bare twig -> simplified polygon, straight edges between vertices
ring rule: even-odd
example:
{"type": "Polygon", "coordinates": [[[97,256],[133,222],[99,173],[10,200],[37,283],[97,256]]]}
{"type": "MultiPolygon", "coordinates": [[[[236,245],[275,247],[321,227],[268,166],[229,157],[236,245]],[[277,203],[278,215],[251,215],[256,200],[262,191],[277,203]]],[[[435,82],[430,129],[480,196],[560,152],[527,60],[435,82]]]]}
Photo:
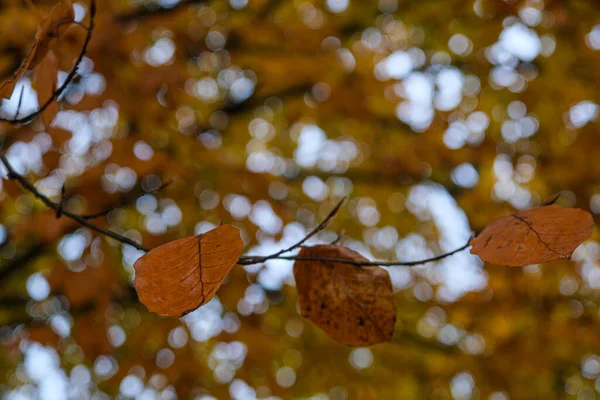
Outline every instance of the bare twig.
{"type": "Polygon", "coordinates": [[[331,245],[335,245],[339,243],[342,239],[344,234],[344,230],[342,229],[341,229],[338,234],[335,240],[334,240],[329,244],[331,245]]]}
{"type": "Polygon", "coordinates": [[[278,256],[285,253],[293,250],[298,247],[302,246],[306,241],[327,227],[332,218],[335,216],[346,199],[344,196],[333,208],[322,222],[300,241],[294,245],[286,249],[280,251],[274,254],[273,257],[278,256]]]}
{"type": "Polygon", "coordinates": [[[125,206],[134,202],[141,197],[145,195],[157,192],[163,189],[172,183],[174,179],[171,179],[161,185],[157,188],[148,192],[141,193],[131,198],[125,200],[117,205],[96,213],[81,215],[80,216],[86,220],[98,218],[106,215],[112,211],[118,208],[125,206]]]}
{"type": "Polygon", "coordinates": [[[542,203],[541,206],[548,206],[554,204],[560,197],[562,193],[562,191],[557,193],[556,194],[547,200],[542,203]]]}
{"type": "MultiPolygon", "coordinates": [[[[358,261],[349,259],[329,257],[309,257],[293,255],[295,256],[270,256],[266,259],[277,259],[299,261],[321,261],[342,263],[361,267],[368,266],[386,266],[390,267],[401,266],[411,266],[422,265],[431,262],[438,261],[453,255],[469,247],[471,243],[467,242],[462,246],[450,252],[426,259],[405,262],[395,261],[390,262],[378,261],[358,261]]],[[[258,258],[250,257],[247,261],[244,257],[240,257],[238,264],[245,265],[249,265],[264,262],[258,260],[258,258]]]]}
{"type": "MultiPolygon", "coordinates": [[[[292,251],[301,247],[309,239],[316,234],[324,229],[339,210],[345,199],[344,197],[330,212],[322,222],[301,240],[294,245],[267,256],[243,256],[239,258],[238,264],[243,265],[250,265],[262,263],[268,260],[277,259],[295,261],[322,261],[335,262],[357,266],[387,266],[391,267],[396,266],[414,266],[436,261],[449,257],[465,249],[470,246],[470,241],[473,236],[462,246],[450,252],[429,258],[420,260],[404,262],[396,261],[389,262],[377,261],[360,261],[342,258],[322,257],[308,257],[295,255],[287,256],[283,256],[284,253],[292,251]]],[[[341,235],[332,244],[337,243],[341,235]]]]}
{"type": "Polygon", "coordinates": [[[51,104],[53,102],[60,97],[67,87],[75,77],[79,66],[87,50],[87,48],[91,39],[94,26],[94,19],[96,11],[96,5],[95,0],[91,0],[90,7],[90,19],[89,28],[82,48],[73,68],[69,73],[63,84],[56,90],[52,94],[48,100],[44,104],[40,106],[38,110],[26,116],[19,118],[9,119],[0,117],[0,121],[7,122],[14,124],[23,124],[31,121],[46,110],[51,104]]]}
{"type": "MultiPolygon", "coordinates": [[[[57,212],[61,209],[61,205],[49,199],[49,198],[38,191],[33,184],[15,170],[8,160],[4,153],[0,151],[0,160],[5,166],[8,172],[8,178],[11,179],[16,180],[21,186],[43,202],[46,206],[57,212]]],[[[136,242],[128,238],[113,231],[108,230],[90,222],[79,215],[64,209],[61,214],[76,221],[81,225],[91,229],[103,235],[111,238],[120,242],[131,246],[142,251],[149,251],[149,249],[145,248],[136,242]]]]}
{"type": "Polygon", "coordinates": [[[263,262],[272,259],[280,258],[278,257],[283,254],[294,250],[301,247],[304,243],[319,232],[326,228],[331,220],[339,210],[346,198],[344,197],[339,201],[320,224],[310,232],[302,239],[300,241],[289,247],[281,250],[273,254],[264,257],[258,256],[254,256],[240,257],[240,263],[246,261],[253,260],[252,264],[263,262]]]}
{"type": "Polygon", "coordinates": [[[24,94],[24,86],[21,86],[21,89],[18,102],[17,107],[14,118],[17,119],[22,105],[22,102],[24,94]]]}

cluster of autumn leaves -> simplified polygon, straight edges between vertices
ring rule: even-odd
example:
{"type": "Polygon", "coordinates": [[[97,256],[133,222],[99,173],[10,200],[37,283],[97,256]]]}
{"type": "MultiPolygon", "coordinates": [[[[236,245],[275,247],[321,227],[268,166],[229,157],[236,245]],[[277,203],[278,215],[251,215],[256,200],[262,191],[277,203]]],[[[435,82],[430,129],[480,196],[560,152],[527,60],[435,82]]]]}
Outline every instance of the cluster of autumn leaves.
{"type": "MultiPolygon", "coordinates": [[[[396,319],[396,310],[391,282],[387,271],[375,262],[371,262],[356,252],[344,246],[332,244],[328,245],[302,246],[297,256],[292,257],[295,261],[293,270],[302,315],[312,321],[336,341],[351,346],[365,346],[392,341],[396,319]]],[[[205,304],[213,298],[228,273],[239,261],[243,246],[238,228],[223,225],[204,234],[173,241],[152,250],[137,260],[134,266],[136,273],[134,283],[141,302],[152,312],[169,317],[180,317],[205,304]]],[[[471,252],[487,262],[510,266],[522,266],[569,258],[574,250],[592,234],[594,222],[590,213],[580,209],[569,209],[554,205],[547,205],[505,216],[490,223],[480,234],[470,240],[471,252]]]]}
{"type": "MultiPolygon", "coordinates": [[[[35,40],[26,57],[11,78],[0,84],[0,99],[11,97],[17,84],[27,71],[32,70],[34,82],[41,111],[41,118],[46,125],[50,124],[60,109],[55,97],[59,67],[59,59],[54,49],[60,37],[64,35],[72,26],[81,26],[89,30],[90,28],[77,23],[75,19],[73,4],[71,0],[62,0],[55,5],[47,16],[42,16],[35,36],[35,40]]],[[[91,4],[92,9],[96,6],[93,0],[91,4]]],[[[18,112],[14,119],[18,120],[18,112]]]]}

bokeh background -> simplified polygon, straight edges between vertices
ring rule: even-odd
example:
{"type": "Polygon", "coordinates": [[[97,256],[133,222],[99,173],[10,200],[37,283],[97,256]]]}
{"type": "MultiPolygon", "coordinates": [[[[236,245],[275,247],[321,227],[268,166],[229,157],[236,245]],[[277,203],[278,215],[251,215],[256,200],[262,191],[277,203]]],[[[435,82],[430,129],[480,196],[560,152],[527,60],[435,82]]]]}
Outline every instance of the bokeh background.
{"type": "MultiPolygon", "coordinates": [[[[138,196],[137,200],[94,221],[151,247],[229,222],[241,230],[247,254],[267,254],[295,242],[317,224],[344,195],[349,199],[330,226],[310,243],[329,243],[343,230],[342,243],[375,260],[417,260],[457,248],[496,217],[535,206],[562,190],[558,204],[600,213],[600,140],[598,135],[600,60],[600,5],[594,0],[376,0],[243,0],[103,0],[98,2],[97,26],[77,77],[60,99],[61,110],[49,127],[38,120],[23,126],[0,125],[6,154],[18,171],[28,176],[40,191],[58,202],[65,184],[64,206],[77,213],[95,212],[138,196]],[[160,191],[152,192],[171,178],[175,182],[160,191]]],[[[4,169],[0,195],[0,392],[7,399],[207,399],[302,398],[325,399],[594,399],[600,396],[600,248],[598,232],[576,250],[572,260],[515,268],[486,265],[467,251],[425,266],[389,269],[396,294],[398,320],[393,343],[354,349],[336,343],[299,314],[290,261],[272,260],[263,265],[235,267],[213,301],[181,319],[161,319],[141,305],[132,286],[133,264],[142,253],[57,216],[7,178],[4,169]]],[[[40,16],[22,0],[1,0],[0,5],[0,73],[8,79],[31,47],[40,16]]],[[[17,110],[21,88],[24,95],[19,115],[38,109],[35,87],[27,74],[11,98],[0,101],[0,116],[11,117],[17,110]]],[[[73,26],[55,45],[62,62],[58,81],[64,80],[86,32],[73,26]]],[[[87,23],[89,2],[74,3],[77,19],[87,23]]],[[[54,1],[32,1],[42,15],[47,15],[54,1]]]]}

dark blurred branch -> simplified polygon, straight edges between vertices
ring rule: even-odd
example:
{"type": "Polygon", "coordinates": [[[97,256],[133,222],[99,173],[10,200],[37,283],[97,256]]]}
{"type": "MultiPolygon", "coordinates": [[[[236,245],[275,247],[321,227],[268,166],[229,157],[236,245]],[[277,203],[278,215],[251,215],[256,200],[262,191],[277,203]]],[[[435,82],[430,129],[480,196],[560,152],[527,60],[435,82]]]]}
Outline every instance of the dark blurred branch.
{"type": "Polygon", "coordinates": [[[137,195],[128,199],[126,199],[117,205],[96,213],[80,215],[83,219],[93,219],[101,217],[106,215],[112,211],[118,208],[131,204],[144,195],[157,192],[163,189],[169,185],[174,181],[172,179],[162,184],[157,188],[148,192],[144,192],[137,195]]]}
{"type": "Polygon", "coordinates": [[[65,185],[64,182],[61,188],[61,193],[60,202],[58,203],[59,207],[57,211],[56,209],[56,216],[57,220],[61,216],[63,209],[65,198],[66,189],[65,191],[65,185]]]}
{"type": "MultiPolygon", "coordinates": [[[[32,183],[31,183],[23,176],[16,172],[3,152],[0,152],[0,159],[7,169],[9,179],[16,180],[21,186],[43,202],[48,207],[57,212],[61,209],[61,205],[51,200],[46,196],[39,192],[32,183]]],[[[142,251],[148,251],[149,249],[145,248],[136,242],[115,232],[103,228],[90,222],[81,216],[67,210],[62,210],[62,215],[63,215],[76,221],[81,225],[91,229],[101,234],[133,247],[142,251]]]]}
{"type": "Polygon", "coordinates": [[[45,251],[46,245],[42,243],[36,243],[31,247],[24,253],[11,260],[7,265],[0,269],[0,282],[2,282],[9,276],[14,272],[23,266],[27,264],[40,255],[45,251]]]}
{"type": "Polygon", "coordinates": [[[151,16],[168,14],[187,7],[191,5],[206,3],[208,0],[183,0],[171,7],[160,7],[157,3],[155,7],[141,6],[125,13],[117,15],[115,19],[117,22],[124,23],[140,20],[151,16]]]}
{"type": "Polygon", "coordinates": [[[67,76],[63,84],[56,90],[52,94],[48,100],[44,104],[40,106],[38,110],[24,117],[18,118],[18,112],[14,119],[4,118],[0,117],[0,121],[7,122],[14,124],[19,124],[28,123],[41,114],[55,101],[59,98],[75,77],[79,66],[87,50],[87,48],[91,39],[94,26],[94,19],[96,11],[96,5],[95,0],[91,0],[90,7],[90,21],[85,40],[79,55],[72,69],[67,76]]]}
{"type": "Polygon", "coordinates": [[[267,17],[277,10],[284,2],[281,0],[272,0],[262,7],[257,16],[258,18],[262,19],[267,17]]]}
{"type": "Polygon", "coordinates": [[[430,340],[416,333],[403,330],[401,330],[393,336],[393,343],[402,344],[400,345],[418,346],[420,350],[431,351],[439,351],[450,354],[456,355],[460,353],[460,349],[455,345],[446,345],[436,340],[430,340]]]}
{"type": "MultiPolygon", "coordinates": [[[[314,84],[311,82],[299,82],[299,83],[286,87],[280,91],[272,93],[263,93],[259,95],[249,97],[249,98],[239,103],[237,103],[226,100],[220,110],[230,115],[234,115],[252,111],[256,108],[264,105],[265,101],[270,98],[275,97],[283,100],[287,98],[292,98],[303,95],[307,92],[311,90],[314,84]]],[[[260,86],[257,86],[256,90],[260,91],[260,86]]]]}

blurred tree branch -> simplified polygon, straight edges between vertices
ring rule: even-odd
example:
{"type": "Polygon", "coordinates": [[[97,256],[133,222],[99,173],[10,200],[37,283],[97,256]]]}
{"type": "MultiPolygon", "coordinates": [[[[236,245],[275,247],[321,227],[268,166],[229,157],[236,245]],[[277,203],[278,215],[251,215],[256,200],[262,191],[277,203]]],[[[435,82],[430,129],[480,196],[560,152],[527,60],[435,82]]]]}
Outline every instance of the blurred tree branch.
{"type": "Polygon", "coordinates": [[[161,7],[158,3],[153,7],[141,6],[130,11],[117,15],[115,20],[120,23],[125,23],[140,20],[152,16],[169,14],[192,5],[205,3],[209,2],[206,0],[183,0],[171,7],[161,7]]]}
{"type": "Polygon", "coordinates": [[[31,246],[23,253],[10,260],[8,263],[0,268],[0,282],[4,281],[13,273],[36,258],[44,253],[48,246],[46,243],[37,242],[31,246]]]}
{"type": "Polygon", "coordinates": [[[113,231],[108,230],[90,222],[84,217],[67,210],[62,209],[61,205],[51,200],[46,196],[39,192],[32,183],[28,181],[25,177],[17,172],[10,163],[4,153],[0,151],[0,159],[8,171],[8,178],[15,180],[26,190],[42,201],[45,205],[58,213],[60,211],[63,215],[76,221],[81,225],[91,229],[101,234],[133,247],[139,250],[148,251],[149,249],[145,248],[134,241],[113,231]]]}
{"type": "Polygon", "coordinates": [[[130,198],[124,200],[120,203],[114,206],[105,209],[99,212],[95,213],[85,214],[81,215],[82,218],[87,219],[93,219],[98,218],[104,216],[108,214],[115,209],[120,208],[133,203],[137,201],[137,200],[145,195],[157,192],[165,188],[171,184],[174,180],[170,180],[160,185],[158,188],[147,192],[143,192],[136,195],[130,198]]]}

